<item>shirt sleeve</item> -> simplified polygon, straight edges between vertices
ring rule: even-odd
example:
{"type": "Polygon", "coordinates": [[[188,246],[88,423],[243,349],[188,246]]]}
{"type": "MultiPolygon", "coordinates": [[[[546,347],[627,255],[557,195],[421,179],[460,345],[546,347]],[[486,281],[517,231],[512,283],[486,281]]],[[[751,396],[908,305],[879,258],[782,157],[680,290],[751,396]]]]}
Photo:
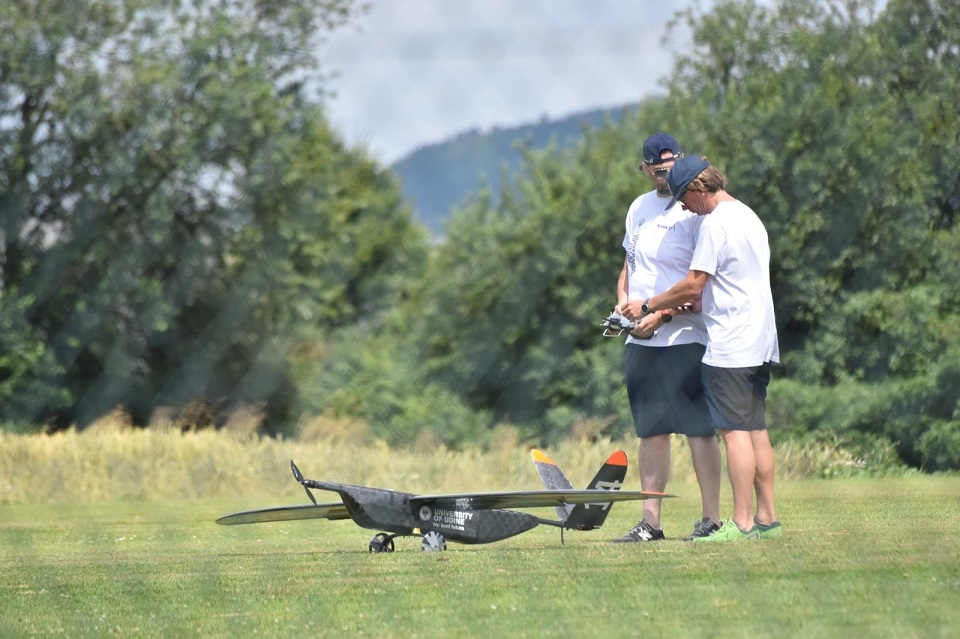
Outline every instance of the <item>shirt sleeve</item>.
{"type": "Polygon", "coordinates": [[[717,273],[721,252],[725,243],[723,229],[717,225],[709,223],[709,219],[705,219],[699,229],[693,255],[691,260],[690,269],[705,272],[713,276],[717,273]]]}

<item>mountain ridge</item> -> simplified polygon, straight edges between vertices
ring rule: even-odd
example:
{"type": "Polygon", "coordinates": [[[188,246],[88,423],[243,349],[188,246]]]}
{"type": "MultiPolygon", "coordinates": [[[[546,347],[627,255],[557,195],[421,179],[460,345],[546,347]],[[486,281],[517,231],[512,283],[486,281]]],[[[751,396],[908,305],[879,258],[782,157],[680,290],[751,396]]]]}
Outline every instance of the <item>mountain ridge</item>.
{"type": "Polygon", "coordinates": [[[489,186],[495,198],[501,189],[501,169],[512,170],[520,164],[520,157],[515,148],[518,142],[525,142],[533,149],[543,149],[553,142],[560,148],[569,148],[576,145],[582,137],[584,128],[597,128],[609,121],[619,121],[639,108],[639,104],[627,104],[611,107],[604,107],[576,113],[553,120],[543,117],[537,122],[508,127],[494,127],[486,132],[475,128],[455,135],[448,140],[419,147],[397,161],[389,167],[399,179],[404,197],[414,210],[416,218],[436,237],[442,237],[444,224],[452,209],[485,185],[489,186]]]}

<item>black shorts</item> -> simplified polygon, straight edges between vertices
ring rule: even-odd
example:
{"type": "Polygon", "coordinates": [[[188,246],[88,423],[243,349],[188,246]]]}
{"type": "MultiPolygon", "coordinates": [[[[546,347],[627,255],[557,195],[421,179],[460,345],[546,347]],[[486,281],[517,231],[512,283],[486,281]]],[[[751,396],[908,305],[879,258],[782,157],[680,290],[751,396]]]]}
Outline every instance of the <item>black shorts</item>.
{"type": "Polygon", "coordinates": [[[706,347],[699,344],[687,344],[664,347],[650,347],[627,343],[625,358],[625,380],[636,432],[640,438],[675,433],[693,437],[715,436],[715,428],[706,404],[701,373],[701,362],[706,347]]]}
{"type": "Polygon", "coordinates": [[[703,382],[711,415],[718,429],[746,431],[766,430],[765,413],[765,404],[770,376],[771,363],[767,362],[759,366],[740,368],[721,368],[703,364],[703,382]]]}

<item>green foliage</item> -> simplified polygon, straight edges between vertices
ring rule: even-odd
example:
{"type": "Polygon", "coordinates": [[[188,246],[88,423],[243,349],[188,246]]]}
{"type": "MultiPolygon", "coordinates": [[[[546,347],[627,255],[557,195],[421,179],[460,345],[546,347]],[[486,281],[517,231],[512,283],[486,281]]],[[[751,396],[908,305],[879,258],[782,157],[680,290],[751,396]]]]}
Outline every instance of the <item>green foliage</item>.
{"type": "Polygon", "coordinates": [[[732,193],[760,213],[769,231],[773,253],[772,276],[784,362],[776,374],[793,382],[790,395],[773,397],[771,410],[794,432],[832,432],[865,447],[892,442],[905,462],[928,469],[960,467],[951,435],[960,430],[952,381],[960,345],[956,213],[960,204],[960,183],[954,169],[960,148],[960,123],[950,105],[960,104],[958,14],[948,2],[903,0],[876,5],[852,1],[784,0],[771,6],[729,1],[681,15],[693,29],[695,46],[677,61],[666,98],[646,104],[630,120],[586,133],[578,149],[526,150],[522,166],[499,194],[481,193],[451,215],[446,242],[437,248],[426,283],[410,310],[409,327],[431,380],[447,386],[475,409],[490,409],[494,419],[516,424],[526,436],[548,441],[568,431],[574,422],[608,423],[612,432],[629,432],[619,373],[621,351],[600,338],[594,322],[612,306],[621,257],[622,220],[629,201],[649,186],[635,169],[638,141],[655,129],[675,132],[688,153],[704,153],[729,174],[732,193]]]}
{"type": "Polygon", "coordinates": [[[388,333],[384,337],[371,334],[364,329],[348,328],[333,334],[325,343],[327,350],[322,356],[302,359],[303,369],[296,374],[302,392],[296,411],[302,415],[325,415],[335,418],[359,417],[369,426],[371,434],[393,445],[408,446],[433,442],[453,448],[481,440],[493,425],[484,411],[470,410],[451,390],[426,378],[420,361],[408,347],[399,342],[388,333]]]}
{"type": "MultiPolygon", "coordinates": [[[[43,341],[25,317],[30,301],[3,296],[0,299],[0,400],[8,404],[6,415],[38,414],[48,407],[65,407],[70,401],[69,394],[50,380],[56,379],[59,371],[56,361],[43,341]],[[28,380],[26,389],[23,388],[24,380],[28,380]]],[[[17,431],[40,429],[35,422],[23,420],[11,423],[20,425],[1,429],[17,431]]]]}
{"type": "Polygon", "coordinates": [[[772,274],[784,362],[779,373],[797,382],[788,394],[778,395],[780,416],[798,430],[828,430],[888,437],[908,463],[930,469],[960,467],[960,458],[943,439],[960,430],[953,394],[939,380],[956,366],[960,306],[956,291],[957,210],[960,205],[960,181],[943,163],[954,164],[960,148],[960,124],[951,105],[960,102],[957,71],[960,22],[953,4],[937,1],[891,1],[877,14],[872,3],[786,0],[766,9],[753,3],[723,2],[704,15],[693,11],[685,16],[694,30],[695,50],[680,60],[670,92],[680,136],[700,141],[698,147],[728,172],[733,193],[760,213],[770,233],[773,257],[772,274]],[[936,457],[927,439],[945,444],[936,457]]]}
{"type": "Polygon", "coordinates": [[[62,3],[15,0],[0,8],[0,205],[0,299],[18,344],[0,363],[0,420],[85,424],[121,403],[143,424],[158,407],[178,408],[199,399],[224,410],[243,404],[264,405],[274,426],[289,413],[292,389],[286,355],[303,323],[330,328],[352,323],[399,295],[404,276],[424,258],[424,232],[412,224],[393,180],[360,153],[346,149],[329,128],[318,105],[309,101],[306,85],[323,80],[312,52],[316,37],[352,16],[352,2],[259,2],[240,0],[183,4],[156,0],[117,3],[98,0],[62,3]]]}
{"type": "Polygon", "coordinates": [[[449,220],[447,241],[435,248],[423,284],[386,324],[382,335],[372,340],[364,331],[344,333],[321,367],[324,371],[305,383],[310,389],[303,413],[320,410],[359,415],[392,443],[408,442],[424,429],[449,446],[480,439],[499,423],[514,425],[524,440],[549,441],[569,434],[620,435],[632,424],[622,388],[621,342],[603,339],[597,326],[615,302],[615,282],[621,263],[618,234],[609,230],[622,226],[622,210],[606,207],[611,187],[629,199],[636,176],[635,162],[623,163],[623,154],[635,155],[634,142],[614,129],[588,134],[589,140],[572,152],[522,150],[525,164],[514,188],[503,191],[496,205],[488,194],[480,194],[449,220]]]}
{"type": "Polygon", "coordinates": [[[142,422],[158,408],[205,400],[221,411],[246,403],[265,408],[270,428],[290,434],[297,418],[353,419],[390,444],[462,446],[508,431],[527,443],[632,433],[622,378],[622,343],[601,338],[598,323],[614,304],[626,207],[650,185],[636,170],[639,141],[654,130],[671,130],[689,153],[704,153],[730,176],[730,191],[757,211],[768,228],[783,365],[777,368],[770,398],[771,423],[799,441],[840,441],[853,459],[886,457],[891,450],[914,468],[960,469],[960,227],[960,117],[960,14],[949,0],[779,0],[773,4],[727,0],[678,16],[692,28],[695,44],[678,59],[663,99],[649,101],[620,121],[586,129],[578,146],[527,139],[495,187],[475,193],[451,213],[444,242],[428,248],[425,229],[412,222],[394,179],[362,154],[344,147],[304,88],[324,84],[311,39],[351,18],[352,2],[204,2],[188,6],[163,1],[46,3],[18,0],[0,7],[0,423],[84,423],[122,403],[142,422]]]}
{"type": "Polygon", "coordinates": [[[771,386],[768,419],[779,441],[792,439],[799,442],[827,441],[829,450],[846,449],[856,460],[868,460],[873,469],[890,468],[889,450],[895,451],[899,460],[913,467],[929,471],[956,469],[960,442],[960,430],[956,426],[960,408],[955,390],[960,373],[955,353],[943,359],[952,363],[943,368],[936,367],[927,375],[904,381],[865,382],[847,378],[827,388],[792,379],[777,380],[771,386]]]}
{"type": "Polygon", "coordinates": [[[957,428],[955,420],[928,420],[922,433],[913,446],[915,452],[914,457],[919,457],[921,468],[931,471],[956,468],[956,459],[960,458],[960,433],[957,428]]]}
{"type": "Polygon", "coordinates": [[[724,3],[712,13],[693,23],[697,52],[680,60],[680,78],[671,85],[691,134],[699,134],[701,149],[727,169],[734,192],[761,213],[770,232],[774,259],[774,291],[787,339],[802,340],[817,328],[824,314],[835,311],[830,302],[856,291],[916,284],[933,265],[926,241],[933,208],[929,191],[936,188],[924,168],[928,151],[922,124],[917,121],[915,96],[892,93],[887,83],[894,65],[883,59],[884,22],[868,23],[869,7],[854,3],[789,0],[768,11],[750,3],[724,3]],[[690,128],[690,122],[710,122],[712,126],[690,128]],[[745,44],[741,40],[745,29],[752,33],[745,44]]]}
{"type": "MultiPolygon", "coordinates": [[[[555,437],[547,412],[563,405],[578,414],[603,417],[620,414],[620,344],[604,343],[597,325],[615,303],[616,278],[622,263],[619,232],[625,208],[610,206],[611,201],[629,202],[637,181],[634,140],[615,129],[586,132],[585,140],[576,151],[526,151],[523,169],[513,188],[505,190],[496,205],[482,195],[455,213],[447,227],[448,240],[436,250],[428,280],[418,298],[423,303],[412,310],[416,342],[423,353],[430,377],[456,390],[473,408],[491,408],[495,419],[517,424],[529,437],[555,437]]],[[[613,425],[613,432],[622,432],[623,423],[613,425]]]]}

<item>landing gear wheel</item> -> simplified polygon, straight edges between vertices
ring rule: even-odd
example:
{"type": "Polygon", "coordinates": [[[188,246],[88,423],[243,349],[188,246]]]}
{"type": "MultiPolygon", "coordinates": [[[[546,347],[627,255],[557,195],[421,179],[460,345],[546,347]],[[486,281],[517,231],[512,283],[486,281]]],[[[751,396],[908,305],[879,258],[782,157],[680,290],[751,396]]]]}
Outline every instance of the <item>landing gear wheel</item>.
{"type": "Polygon", "coordinates": [[[369,552],[373,553],[390,552],[394,552],[395,548],[393,536],[383,533],[377,533],[372,539],[369,544],[369,552]]]}
{"type": "Polygon", "coordinates": [[[421,546],[422,550],[426,552],[436,552],[446,550],[446,542],[444,536],[434,530],[423,535],[421,546]]]}

